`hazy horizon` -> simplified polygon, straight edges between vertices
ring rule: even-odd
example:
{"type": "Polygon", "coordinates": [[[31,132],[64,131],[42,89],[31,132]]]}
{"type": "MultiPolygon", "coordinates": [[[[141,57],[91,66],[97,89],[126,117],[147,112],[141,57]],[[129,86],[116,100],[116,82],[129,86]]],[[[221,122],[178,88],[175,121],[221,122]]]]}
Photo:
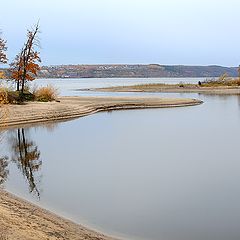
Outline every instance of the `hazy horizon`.
{"type": "Polygon", "coordinates": [[[238,66],[232,66],[216,65],[212,64],[208,65],[195,65],[187,64],[189,65],[183,64],[168,64],[150,63],[99,63],[93,64],[95,63],[89,64],[82,63],[78,64],[79,63],[74,64],[70,64],[66,63],[66,64],[56,64],[42,65],[45,66],[61,66],[61,65],[65,66],[66,65],[66,66],[70,65],[68,66],[74,65],[72,66],[79,65],[88,65],[92,66],[96,65],[152,65],[169,66],[179,66],[202,67],[222,67],[233,68],[240,67],[238,66]]]}
{"type": "Polygon", "coordinates": [[[240,50],[238,41],[240,34],[238,30],[240,2],[236,0],[223,1],[219,0],[197,0],[193,1],[187,0],[171,0],[167,1],[155,0],[87,0],[53,0],[49,1],[45,0],[37,1],[24,0],[20,1],[14,0],[1,2],[0,28],[3,33],[2,35],[8,42],[8,55],[10,62],[19,51],[26,37],[26,30],[40,20],[41,35],[40,33],[42,65],[68,65],[85,64],[89,65],[110,64],[150,64],[204,66],[214,65],[231,67],[240,65],[240,50]]]}

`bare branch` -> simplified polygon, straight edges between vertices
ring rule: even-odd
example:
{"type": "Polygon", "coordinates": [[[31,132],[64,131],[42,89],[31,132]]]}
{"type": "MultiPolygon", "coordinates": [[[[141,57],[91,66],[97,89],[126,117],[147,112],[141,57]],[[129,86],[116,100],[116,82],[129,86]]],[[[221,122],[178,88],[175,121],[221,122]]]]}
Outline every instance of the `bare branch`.
{"type": "Polygon", "coordinates": [[[0,63],[4,63],[3,64],[7,63],[7,59],[8,61],[6,53],[7,49],[6,44],[7,42],[3,39],[0,37],[0,63]]]}

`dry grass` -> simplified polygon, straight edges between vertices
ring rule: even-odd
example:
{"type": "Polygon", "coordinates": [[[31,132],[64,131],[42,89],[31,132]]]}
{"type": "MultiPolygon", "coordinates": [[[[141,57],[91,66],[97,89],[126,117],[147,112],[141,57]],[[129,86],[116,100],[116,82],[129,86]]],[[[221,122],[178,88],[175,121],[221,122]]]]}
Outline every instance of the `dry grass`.
{"type": "Polygon", "coordinates": [[[143,90],[141,89],[148,90],[153,90],[160,89],[165,88],[163,89],[170,88],[195,88],[199,86],[197,84],[193,84],[180,82],[180,83],[177,84],[159,83],[142,84],[130,86],[112,87],[115,89],[121,88],[122,89],[126,88],[127,89],[132,88],[138,90],[143,90]]]}
{"type": "Polygon", "coordinates": [[[8,92],[6,88],[2,87],[0,87],[0,105],[7,104],[8,102],[8,92]]]}
{"type": "Polygon", "coordinates": [[[9,115],[8,106],[7,108],[8,98],[8,94],[6,88],[0,87],[0,123],[1,123],[3,127],[0,130],[0,142],[2,141],[4,134],[4,133],[5,126],[4,121],[5,123],[9,115]]]}
{"type": "Polygon", "coordinates": [[[56,100],[59,94],[57,89],[54,87],[50,85],[47,85],[49,86],[39,88],[39,89],[34,90],[33,94],[34,94],[36,102],[37,101],[46,102],[56,100]]]}
{"type": "Polygon", "coordinates": [[[8,93],[6,88],[2,87],[0,87],[0,121],[6,120],[4,119],[7,117],[8,113],[8,109],[6,105],[7,103],[8,105],[8,93]]]}
{"type": "Polygon", "coordinates": [[[31,92],[28,90],[26,90],[22,93],[19,91],[12,90],[11,88],[0,87],[0,105],[1,109],[0,113],[2,113],[3,106],[7,105],[8,104],[21,104],[22,102],[29,101],[37,101],[46,102],[56,100],[56,99],[58,95],[58,90],[52,86],[48,85],[48,86],[35,89],[31,92]]]}
{"type": "Polygon", "coordinates": [[[188,88],[207,87],[228,87],[226,86],[235,87],[239,87],[240,85],[240,79],[238,78],[226,78],[222,79],[221,78],[217,79],[202,81],[200,86],[197,84],[185,83],[181,82],[177,84],[165,84],[163,83],[147,84],[138,85],[132,86],[136,89],[154,89],[159,88],[157,89],[164,88],[188,88]]]}
{"type": "Polygon", "coordinates": [[[225,78],[223,79],[219,78],[218,80],[214,80],[206,81],[202,82],[202,86],[205,87],[219,87],[224,86],[228,87],[226,86],[233,87],[239,87],[240,85],[240,79],[238,78],[225,78]]]}
{"type": "MultiPolygon", "coordinates": [[[[232,78],[226,77],[228,78],[223,78],[219,77],[218,79],[204,80],[206,81],[201,82],[201,84],[197,83],[195,84],[191,83],[187,83],[181,82],[177,84],[162,83],[158,83],[142,84],[130,86],[120,86],[108,88],[117,91],[119,90],[124,91],[132,90],[141,91],[154,91],[152,92],[160,91],[168,89],[175,89],[179,88],[188,89],[198,89],[202,87],[210,88],[233,87],[240,87],[240,79],[238,78],[232,78]]],[[[101,88],[104,89],[109,89],[107,88],[101,88]]]]}

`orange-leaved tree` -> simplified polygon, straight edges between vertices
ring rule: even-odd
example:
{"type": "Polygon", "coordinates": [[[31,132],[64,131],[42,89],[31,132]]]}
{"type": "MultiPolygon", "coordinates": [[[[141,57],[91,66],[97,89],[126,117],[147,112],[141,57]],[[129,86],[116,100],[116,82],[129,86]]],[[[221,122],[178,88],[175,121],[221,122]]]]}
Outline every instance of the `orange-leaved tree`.
{"type": "Polygon", "coordinates": [[[23,93],[25,88],[26,81],[34,81],[40,68],[39,64],[41,61],[39,52],[35,50],[35,47],[38,47],[39,45],[38,35],[39,31],[39,27],[38,23],[32,31],[28,30],[27,36],[27,40],[22,49],[20,53],[16,56],[14,61],[11,64],[11,78],[16,81],[17,85],[17,91],[20,91],[20,85],[21,87],[21,93],[23,93]]]}

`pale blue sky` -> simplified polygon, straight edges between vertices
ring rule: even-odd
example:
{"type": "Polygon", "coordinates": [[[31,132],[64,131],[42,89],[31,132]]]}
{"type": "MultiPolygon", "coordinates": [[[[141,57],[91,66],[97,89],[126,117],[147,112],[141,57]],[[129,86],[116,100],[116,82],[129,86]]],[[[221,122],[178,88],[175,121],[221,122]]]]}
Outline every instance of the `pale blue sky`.
{"type": "Polygon", "coordinates": [[[42,47],[41,51],[43,64],[90,64],[113,63],[148,63],[171,64],[204,65],[215,64],[229,66],[236,66],[240,64],[240,0],[119,0],[1,0],[0,28],[3,32],[3,35],[8,41],[10,60],[21,47],[25,39],[26,29],[30,27],[40,19],[41,32],[40,36],[42,47]]]}

